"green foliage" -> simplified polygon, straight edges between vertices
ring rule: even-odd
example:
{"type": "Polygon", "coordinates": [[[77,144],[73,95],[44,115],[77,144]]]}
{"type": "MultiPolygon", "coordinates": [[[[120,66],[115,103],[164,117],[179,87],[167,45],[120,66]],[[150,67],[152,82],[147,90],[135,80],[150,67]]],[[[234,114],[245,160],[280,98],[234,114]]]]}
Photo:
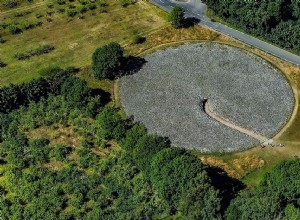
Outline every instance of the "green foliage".
{"type": "Polygon", "coordinates": [[[0,68],[3,68],[7,66],[7,64],[0,60],[0,68]]]}
{"type": "Polygon", "coordinates": [[[300,5],[298,0],[287,0],[273,1],[269,0],[263,1],[229,1],[207,0],[202,1],[207,4],[213,11],[215,15],[219,16],[227,22],[240,29],[255,36],[259,36],[280,46],[294,51],[300,54],[300,27],[299,23],[300,5]]]}
{"type": "Polygon", "coordinates": [[[114,137],[122,138],[123,137],[125,133],[124,129],[121,128],[122,119],[116,108],[111,107],[109,106],[105,106],[101,112],[98,115],[96,121],[97,119],[97,124],[99,125],[102,130],[102,136],[107,139],[110,139],[114,137]]]}
{"type": "Polygon", "coordinates": [[[74,106],[79,108],[83,107],[87,104],[87,100],[89,97],[91,93],[91,91],[88,87],[86,81],[84,81],[76,77],[72,77],[67,79],[66,79],[64,83],[62,84],[61,89],[61,93],[65,98],[66,102],[71,106],[74,106]]]}
{"type": "MultiPolygon", "coordinates": [[[[299,172],[300,164],[300,160],[299,159],[292,161],[285,161],[274,168],[271,172],[266,174],[259,186],[254,192],[245,192],[232,201],[227,211],[227,219],[236,219],[237,217],[240,219],[273,219],[280,218],[283,212],[286,212],[288,216],[292,214],[288,211],[295,207],[299,207],[300,201],[300,176],[299,172]]],[[[299,208],[295,214],[297,217],[297,212],[299,213],[299,208]]]]}
{"type": "Polygon", "coordinates": [[[66,4],[66,1],[64,0],[57,0],[57,2],[56,0],[57,4],[62,5],[66,4]]]}
{"type": "Polygon", "coordinates": [[[29,155],[27,155],[28,159],[32,162],[29,163],[35,164],[37,163],[42,164],[48,161],[49,157],[48,157],[50,150],[49,146],[47,145],[50,143],[49,140],[42,138],[40,139],[31,140],[29,143],[29,155]]]}
{"type": "Polygon", "coordinates": [[[141,44],[145,42],[146,38],[138,35],[134,36],[133,40],[133,44],[141,44]]]}
{"type": "Polygon", "coordinates": [[[76,9],[70,8],[69,7],[66,11],[66,15],[69,17],[73,17],[77,15],[77,13],[78,13],[76,9]]]}
{"type": "Polygon", "coordinates": [[[62,83],[69,77],[77,71],[73,68],[69,68],[65,70],[55,68],[53,69],[45,70],[44,74],[49,76],[42,78],[33,80],[30,82],[19,85],[11,85],[7,87],[0,88],[0,112],[5,113],[11,112],[13,110],[20,107],[21,105],[25,106],[29,105],[30,102],[34,102],[39,101],[42,97],[46,97],[50,94],[56,95],[60,92],[62,83]]]}
{"type": "Polygon", "coordinates": [[[1,4],[5,7],[8,8],[13,8],[15,7],[20,3],[16,0],[6,0],[1,4]]]}
{"type": "Polygon", "coordinates": [[[0,44],[3,44],[7,41],[1,37],[0,38],[0,44]]]}
{"type": "Polygon", "coordinates": [[[183,27],[185,19],[184,18],[184,11],[181,7],[177,6],[174,6],[169,13],[168,18],[169,22],[171,22],[172,26],[175,26],[173,27],[178,28],[183,27]]]}
{"type": "Polygon", "coordinates": [[[128,131],[127,129],[126,135],[125,142],[123,146],[125,150],[130,151],[132,151],[140,138],[141,138],[148,133],[144,125],[140,124],[134,124],[128,131]]]}
{"type": "Polygon", "coordinates": [[[94,74],[97,79],[111,79],[115,78],[118,74],[122,65],[123,55],[123,48],[117,43],[112,42],[100,48],[96,49],[97,50],[93,53],[92,60],[92,67],[94,71],[94,74]]]}
{"type": "Polygon", "coordinates": [[[23,60],[28,59],[33,56],[40,56],[38,55],[46,54],[54,50],[55,48],[54,46],[50,45],[43,45],[39,47],[28,51],[24,53],[16,53],[14,56],[15,58],[19,60],[23,60]]]}
{"type": "Polygon", "coordinates": [[[22,29],[16,25],[15,24],[11,24],[6,27],[6,31],[10,33],[10,34],[14,34],[13,35],[22,33],[22,29]]]}
{"type": "Polygon", "coordinates": [[[136,3],[136,0],[120,0],[122,7],[129,7],[127,6],[132,5],[136,3]]]}
{"type": "Polygon", "coordinates": [[[56,146],[55,146],[51,153],[52,156],[58,161],[65,161],[65,160],[67,156],[71,151],[71,148],[67,146],[60,144],[56,146]]]}

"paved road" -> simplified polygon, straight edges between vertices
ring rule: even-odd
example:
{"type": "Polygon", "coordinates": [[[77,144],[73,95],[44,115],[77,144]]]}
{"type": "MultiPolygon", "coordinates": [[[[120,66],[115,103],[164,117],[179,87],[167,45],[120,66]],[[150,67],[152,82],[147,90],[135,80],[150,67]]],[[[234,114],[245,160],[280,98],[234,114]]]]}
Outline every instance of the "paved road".
{"type": "Polygon", "coordinates": [[[185,17],[194,17],[199,19],[200,21],[199,23],[215,30],[231,37],[239,40],[247,44],[257,48],[263,51],[273,55],[289,62],[300,66],[300,57],[280,48],[279,48],[268,43],[260,40],[256,38],[231,28],[225,25],[216,22],[212,22],[206,15],[205,16],[207,7],[199,0],[190,0],[186,2],[181,2],[173,0],[149,0],[154,4],[163,9],[167,11],[171,10],[172,6],[178,5],[182,7],[185,11],[185,17]]]}

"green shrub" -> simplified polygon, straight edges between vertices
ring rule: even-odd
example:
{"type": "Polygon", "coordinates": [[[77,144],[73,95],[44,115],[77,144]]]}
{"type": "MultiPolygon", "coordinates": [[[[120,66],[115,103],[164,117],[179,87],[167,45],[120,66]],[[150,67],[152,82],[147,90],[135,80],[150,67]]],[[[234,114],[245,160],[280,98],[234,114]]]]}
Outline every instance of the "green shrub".
{"type": "Polygon", "coordinates": [[[108,4],[106,0],[100,0],[99,5],[101,6],[99,7],[104,7],[108,6],[108,4]]]}
{"type": "Polygon", "coordinates": [[[43,15],[38,13],[34,16],[38,19],[40,18],[43,17],[43,15]]]}
{"type": "Polygon", "coordinates": [[[137,35],[135,36],[134,36],[133,40],[133,44],[140,44],[144,42],[145,42],[145,37],[144,37],[137,35]]]}
{"type": "Polygon", "coordinates": [[[79,2],[83,5],[87,5],[88,3],[88,1],[86,0],[79,0],[79,2]]]}
{"type": "Polygon", "coordinates": [[[23,60],[28,59],[33,56],[37,56],[48,53],[55,49],[55,47],[51,45],[43,45],[35,49],[27,51],[28,52],[22,53],[16,53],[14,56],[15,58],[19,60],[23,60]]]}
{"type": "Polygon", "coordinates": [[[46,6],[50,9],[54,8],[54,4],[51,3],[46,6]]]}
{"type": "Polygon", "coordinates": [[[20,3],[16,0],[6,0],[1,4],[5,7],[8,8],[13,8],[15,7],[20,3]]]}
{"type": "Polygon", "coordinates": [[[25,15],[25,13],[23,12],[15,12],[14,15],[14,17],[21,17],[25,15]]]}
{"type": "Polygon", "coordinates": [[[135,4],[137,2],[134,0],[121,0],[121,3],[122,7],[127,7],[127,6],[135,4]]]}
{"type": "Polygon", "coordinates": [[[56,0],[57,4],[62,5],[63,5],[67,2],[64,0],[56,0]]]}
{"type": "Polygon", "coordinates": [[[10,33],[10,34],[14,34],[13,35],[22,33],[22,29],[18,27],[18,26],[14,24],[11,24],[7,26],[6,31],[10,33]]]}
{"type": "Polygon", "coordinates": [[[30,58],[30,55],[26,53],[17,53],[14,55],[14,59],[15,58],[18,60],[25,60],[30,58]]]}
{"type": "Polygon", "coordinates": [[[78,7],[78,12],[82,14],[86,13],[88,10],[88,8],[84,5],[78,7]]]}
{"type": "Polygon", "coordinates": [[[93,10],[97,8],[98,7],[94,4],[89,4],[88,7],[90,10],[93,10]]]}
{"type": "Polygon", "coordinates": [[[0,60],[0,68],[3,68],[7,66],[7,64],[0,60]]]}
{"type": "Polygon", "coordinates": [[[77,13],[77,10],[73,9],[67,9],[66,11],[66,15],[69,17],[73,17],[77,15],[78,11],[77,13]]]}
{"type": "Polygon", "coordinates": [[[57,11],[59,13],[64,13],[65,11],[65,9],[63,8],[58,8],[57,11]]]}
{"type": "Polygon", "coordinates": [[[6,42],[6,40],[1,37],[0,38],[0,44],[2,44],[6,42]]]}

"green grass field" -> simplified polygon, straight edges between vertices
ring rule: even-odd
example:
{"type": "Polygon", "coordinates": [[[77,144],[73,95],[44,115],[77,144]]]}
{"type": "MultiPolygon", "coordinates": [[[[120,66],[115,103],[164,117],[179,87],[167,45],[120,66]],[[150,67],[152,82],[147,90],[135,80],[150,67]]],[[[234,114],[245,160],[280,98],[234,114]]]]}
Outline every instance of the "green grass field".
{"type": "Polygon", "coordinates": [[[145,34],[166,24],[164,12],[144,1],[140,0],[135,4],[125,8],[121,6],[120,1],[110,1],[108,6],[104,7],[97,6],[97,8],[82,14],[83,18],[81,20],[78,15],[72,18],[68,17],[65,13],[61,14],[57,12],[58,8],[66,8],[66,5],[55,5],[50,9],[45,5],[32,9],[30,14],[25,15],[21,17],[14,17],[15,12],[9,13],[1,17],[2,21],[8,23],[12,21],[16,22],[41,20],[44,23],[39,27],[24,31],[20,34],[14,35],[7,33],[3,30],[0,30],[0,36],[7,41],[0,48],[0,60],[8,64],[7,67],[0,69],[0,87],[12,83],[19,83],[30,80],[39,76],[39,70],[53,66],[65,67],[70,66],[83,67],[91,63],[91,55],[95,49],[109,42],[114,41],[123,44],[129,43],[138,34],[145,34]],[[14,58],[14,54],[24,52],[45,44],[53,45],[56,49],[48,54],[32,57],[28,60],[18,60],[14,58]],[[50,16],[45,13],[52,10],[55,13],[50,16]],[[43,15],[43,17],[37,19],[36,14],[43,15]],[[49,17],[53,20],[50,22],[46,21],[49,17]],[[105,9],[107,12],[100,12],[105,9]]]}

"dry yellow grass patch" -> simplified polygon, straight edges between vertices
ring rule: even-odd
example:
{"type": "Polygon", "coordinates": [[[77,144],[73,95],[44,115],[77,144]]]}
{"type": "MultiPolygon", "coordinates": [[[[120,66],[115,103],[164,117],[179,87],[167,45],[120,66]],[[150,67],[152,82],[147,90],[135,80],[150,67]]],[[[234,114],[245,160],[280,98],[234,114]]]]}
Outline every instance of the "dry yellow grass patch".
{"type": "Polygon", "coordinates": [[[70,127],[67,128],[60,125],[56,126],[58,127],[52,128],[44,126],[33,130],[32,130],[26,134],[29,139],[44,138],[49,139],[50,141],[50,145],[64,144],[65,145],[72,147],[76,147],[80,146],[81,142],[84,139],[81,137],[70,127]]]}

